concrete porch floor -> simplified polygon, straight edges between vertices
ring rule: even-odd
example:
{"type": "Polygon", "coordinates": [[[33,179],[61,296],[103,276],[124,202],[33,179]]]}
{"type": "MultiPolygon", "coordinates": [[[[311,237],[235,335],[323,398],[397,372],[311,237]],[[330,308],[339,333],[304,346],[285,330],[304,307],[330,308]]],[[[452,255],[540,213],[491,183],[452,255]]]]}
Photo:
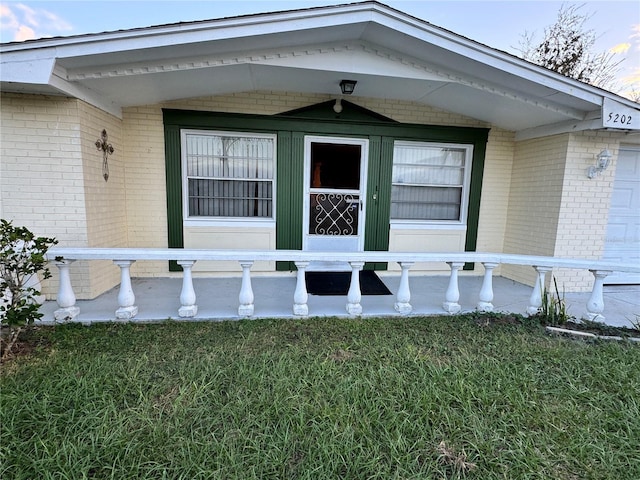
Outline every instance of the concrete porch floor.
{"type": "MultiPolygon", "coordinates": [[[[132,285],[139,311],[133,321],[148,322],[165,320],[169,318],[178,320],[179,299],[182,282],[181,278],[133,278],[132,285]]],[[[238,319],[238,298],[241,282],[241,277],[227,278],[194,278],[194,287],[197,296],[198,314],[191,321],[238,319]]],[[[291,275],[252,277],[255,311],[253,318],[293,318],[292,308],[296,279],[291,275]]],[[[616,326],[631,326],[631,320],[637,321],[640,314],[640,285],[624,286],[604,286],[604,309],[605,323],[616,326]]],[[[412,276],[410,280],[412,315],[440,315],[445,313],[442,307],[448,282],[448,276],[412,276]]],[[[524,314],[532,291],[531,287],[500,277],[494,277],[494,311],[524,314]]],[[[77,321],[85,323],[116,321],[118,286],[95,299],[76,301],[80,311],[77,321]]],[[[394,295],[363,296],[361,302],[363,310],[362,316],[399,316],[394,309],[395,297],[399,282],[399,275],[381,274],[381,278],[394,295]]],[[[309,317],[334,316],[346,316],[346,296],[308,296],[309,317]]],[[[461,313],[474,312],[482,282],[482,277],[460,276],[459,282],[461,313]]],[[[587,293],[567,293],[565,297],[569,315],[580,318],[586,310],[586,304],[591,294],[587,293]]],[[[42,308],[44,324],[54,322],[53,312],[58,308],[56,301],[46,301],[42,308]]]]}

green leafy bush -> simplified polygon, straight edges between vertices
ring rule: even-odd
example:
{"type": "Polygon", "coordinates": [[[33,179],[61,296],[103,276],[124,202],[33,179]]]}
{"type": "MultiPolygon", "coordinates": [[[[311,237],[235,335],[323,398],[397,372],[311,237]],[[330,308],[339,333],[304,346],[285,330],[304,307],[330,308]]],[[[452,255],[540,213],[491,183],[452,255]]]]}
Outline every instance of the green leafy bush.
{"type": "Polygon", "coordinates": [[[0,305],[0,325],[12,327],[5,354],[10,353],[11,347],[17,338],[21,327],[32,324],[35,320],[42,317],[37,299],[40,294],[38,287],[38,273],[43,280],[52,276],[46,266],[47,262],[45,255],[49,247],[57,243],[54,238],[42,237],[36,237],[27,227],[14,227],[11,222],[0,218],[0,291],[2,298],[0,305]]]}

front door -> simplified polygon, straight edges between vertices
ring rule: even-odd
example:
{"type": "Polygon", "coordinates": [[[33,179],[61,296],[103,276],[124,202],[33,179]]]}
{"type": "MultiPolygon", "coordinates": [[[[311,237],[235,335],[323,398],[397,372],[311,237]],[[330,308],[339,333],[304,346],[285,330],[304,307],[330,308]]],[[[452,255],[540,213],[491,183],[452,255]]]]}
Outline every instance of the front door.
{"type": "MultiPolygon", "coordinates": [[[[602,259],[609,262],[636,265],[640,264],[640,149],[620,147],[618,156],[610,206],[607,231],[602,259]]],[[[605,277],[605,284],[640,284],[640,274],[619,272],[605,277]]]]}
{"type": "Polygon", "coordinates": [[[365,199],[366,169],[368,154],[368,140],[344,138],[306,136],[305,141],[305,159],[303,235],[303,250],[312,251],[364,251],[365,199]]]}

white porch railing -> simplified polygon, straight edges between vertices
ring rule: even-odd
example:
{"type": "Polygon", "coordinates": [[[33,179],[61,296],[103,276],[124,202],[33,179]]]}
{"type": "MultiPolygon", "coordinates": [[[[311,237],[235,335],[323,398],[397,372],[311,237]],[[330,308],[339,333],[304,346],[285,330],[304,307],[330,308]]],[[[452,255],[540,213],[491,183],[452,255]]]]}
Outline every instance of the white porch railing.
{"type": "Polygon", "coordinates": [[[347,296],[346,311],[351,315],[362,315],[359,273],[366,262],[397,262],[400,267],[400,280],[394,305],[395,309],[399,314],[406,315],[412,312],[409,269],[417,262],[444,262],[448,264],[451,272],[442,305],[444,311],[451,314],[460,313],[458,273],[466,262],[482,263],[484,267],[484,276],[477,303],[477,310],[487,312],[492,311],[494,298],[492,278],[494,269],[500,264],[527,265],[535,268],[538,278],[532,290],[527,309],[528,314],[536,314],[542,306],[542,288],[547,274],[555,268],[588,269],[594,276],[593,288],[583,318],[590,320],[604,321],[604,309],[603,286],[605,277],[614,271],[640,273],[640,267],[587,260],[562,259],[550,257],[504,254],[465,252],[447,253],[343,252],[263,251],[202,250],[188,249],[86,248],[52,248],[47,256],[59,269],[59,287],[57,297],[58,309],[53,313],[56,321],[74,320],[79,314],[70,274],[72,263],[77,260],[110,260],[121,269],[121,279],[115,316],[119,319],[133,319],[138,312],[130,276],[130,266],[137,261],[165,261],[174,260],[183,267],[182,288],[179,298],[178,316],[185,318],[195,317],[198,310],[192,276],[192,267],[198,261],[237,261],[242,269],[242,279],[238,299],[238,316],[251,317],[254,313],[254,295],[251,283],[251,268],[255,261],[285,261],[294,262],[297,268],[295,289],[292,293],[292,308],[294,316],[309,316],[308,299],[305,272],[311,262],[330,260],[349,264],[351,268],[351,282],[347,296]]]}

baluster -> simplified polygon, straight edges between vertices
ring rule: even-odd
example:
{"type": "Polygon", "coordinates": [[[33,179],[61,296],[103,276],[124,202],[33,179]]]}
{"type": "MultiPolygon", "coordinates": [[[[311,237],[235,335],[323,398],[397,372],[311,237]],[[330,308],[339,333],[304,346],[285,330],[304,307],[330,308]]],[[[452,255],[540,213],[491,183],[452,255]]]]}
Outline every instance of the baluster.
{"type": "Polygon", "coordinates": [[[545,281],[546,273],[552,271],[552,267],[538,266],[534,266],[538,274],[537,280],[533,287],[533,290],[529,302],[530,304],[527,309],[527,313],[530,315],[538,314],[542,305],[542,292],[545,287],[545,281]]]}
{"type": "Polygon", "coordinates": [[[297,281],[294,296],[293,314],[299,316],[308,316],[308,307],[307,303],[308,299],[308,294],[306,286],[306,281],[305,270],[310,262],[304,261],[296,261],[295,264],[297,268],[297,281]]]}
{"type": "Polygon", "coordinates": [[[135,304],[135,296],[132,288],[130,276],[130,266],[136,261],[132,260],[115,260],[112,262],[121,268],[121,278],[120,287],[118,295],[118,299],[119,307],[115,313],[117,319],[132,319],[138,312],[138,308],[135,304]]]}
{"type": "Polygon", "coordinates": [[[196,261],[176,261],[183,269],[183,279],[182,288],[180,296],[180,300],[181,306],[178,311],[179,317],[193,317],[197,314],[198,308],[196,304],[196,294],[193,285],[192,272],[192,268],[196,261]]]}
{"type": "Polygon", "coordinates": [[[415,262],[398,262],[401,268],[401,276],[395,306],[394,304],[395,310],[404,315],[411,313],[412,309],[412,305],[409,303],[411,298],[409,283],[409,270],[414,263],[415,262]]]}
{"type": "Polygon", "coordinates": [[[76,299],[72,286],[70,278],[70,265],[76,260],[66,260],[62,259],[54,262],[59,271],[59,287],[56,300],[60,308],[54,311],[54,319],[59,322],[68,321],[72,321],[79,315],[80,309],[75,305],[76,299]]]}
{"type": "Polygon", "coordinates": [[[239,261],[242,268],[242,282],[239,297],[239,303],[238,314],[239,316],[248,317],[253,315],[254,311],[254,296],[251,283],[250,270],[253,264],[253,261],[239,261]]]}
{"type": "Polygon", "coordinates": [[[359,273],[363,268],[365,262],[349,262],[352,269],[350,286],[348,292],[346,310],[350,315],[360,315],[362,312],[362,307],[360,303],[361,299],[361,294],[359,273]]]}
{"type": "Polygon", "coordinates": [[[446,262],[450,266],[451,272],[448,287],[445,294],[445,301],[443,304],[443,308],[447,313],[454,314],[460,312],[461,308],[458,302],[459,298],[458,275],[458,271],[464,266],[464,262],[446,262]]]}
{"type": "Polygon", "coordinates": [[[483,262],[484,269],[485,269],[483,281],[479,296],[479,301],[477,305],[477,309],[482,312],[493,312],[494,306],[492,303],[494,296],[492,281],[493,270],[499,265],[497,263],[483,262]]]}
{"type": "MultiPolygon", "coordinates": [[[[35,273],[25,278],[24,289],[32,288],[38,292],[42,292],[42,287],[40,279],[37,273],[35,273]]],[[[38,295],[33,297],[33,299],[38,305],[42,305],[46,299],[45,295],[41,293],[38,295]]]]}
{"type": "Polygon", "coordinates": [[[591,295],[586,306],[586,311],[582,318],[592,321],[604,322],[605,316],[603,315],[604,307],[603,286],[605,277],[611,273],[611,271],[595,270],[590,270],[594,276],[594,282],[591,295]]]}

